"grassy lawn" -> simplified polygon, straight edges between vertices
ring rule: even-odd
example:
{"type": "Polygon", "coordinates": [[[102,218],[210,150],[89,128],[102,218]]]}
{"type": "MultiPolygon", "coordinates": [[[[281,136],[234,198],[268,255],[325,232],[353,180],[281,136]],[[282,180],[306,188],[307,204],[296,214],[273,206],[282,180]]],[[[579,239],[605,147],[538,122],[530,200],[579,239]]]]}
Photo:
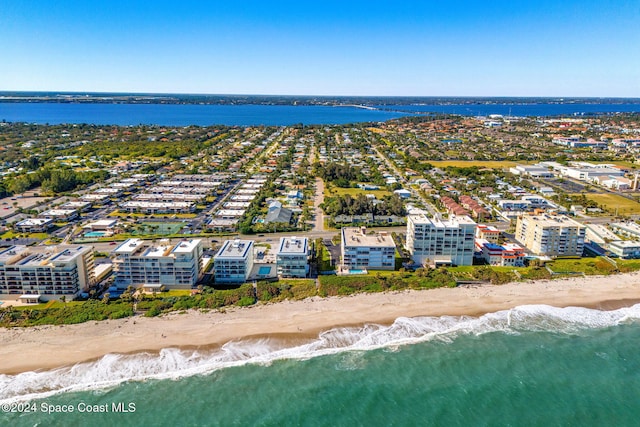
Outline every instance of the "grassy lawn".
{"type": "Polygon", "coordinates": [[[190,296],[191,294],[191,290],[185,289],[173,289],[175,290],[170,290],[163,292],[158,292],[156,295],[159,297],[175,297],[190,296]]]}
{"type": "Polygon", "coordinates": [[[16,233],[12,231],[8,231],[1,235],[0,234],[0,239],[8,239],[24,237],[43,240],[49,238],[47,237],[51,237],[46,233],[30,233],[26,234],[20,233],[16,233]]]}
{"type": "Polygon", "coordinates": [[[325,187],[325,191],[324,193],[325,197],[329,197],[339,195],[344,195],[348,194],[355,197],[359,194],[373,194],[379,199],[385,196],[393,194],[389,191],[385,190],[365,190],[358,188],[346,188],[332,187],[332,193],[329,192],[328,188],[325,187]]]}
{"type": "Polygon", "coordinates": [[[15,237],[18,237],[19,233],[14,233],[14,232],[10,230],[0,235],[0,238],[5,239],[11,239],[15,237]]]}
{"type": "MultiPolygon", "coordinates": [[[[616,207],[618,210],[618,214],[623,215],[640,214],[640,203],[634,201],[618,195],[609,193],[593,194],[588,193],[584,195],[589,199],[599,204],[597,205],[603,205],[605,209],[615,213],[616,207]]],[[[573,194],[577,196],[581,194],[573,194]]]]}
{"type": "Polygon", "coordinates": [[[52,300],[45,303],[27,305],[15,306],[13,307],[18,310],[23,310],[30,309],[39,310],[51,308],[63,308],[66,306],[75,306],[80,305],[84,303],[84,301],[70,301],[66,302],[66,304],[56,300],[52,300]]]}
{"type": "Polygon", "coordinates": [[[594,258],[571,258],[557,259],[551,263],[548,264],[552,271],[557,273],[568,272],[574,272],[583,273],[587,275],[603,275],[610,274],[616,269],[613,265],[601,257],[594,258]]]}
{"type": "Polygon", "coordinates": [[[613,164],[627,168],[633,169],[637,167],[638,165],[632,162],[626,161],[608,161],[604,163],[609,163],[613,164]]]}
{"type": "Polygon", "coordinates": [[[331,227],[329,224],[330,217],[325,216],[324,218],[323,225],[325,231],[337,231],[338,229],[334,227],[331,227]]]}
{"type": "Polygon", "coordinates": [[[164,235],[175,234],[179,232],[184,225],[184,223],[153,223],[145,222],[141,224],[141,230],[133,230],[131,234],[152,235],[164,235]]]}
{"type": "MultiPolygon", "coordinates": [[[[331,271],[335,270],[335,267],[331,265],[331,257],[329,252],[324,244],[320,243],[317,247],[319,254],[320,261],[319,270],[322,271],[331,271]]],[[[336,259],[336,264],[338,261],[336,259]]]]}
{"type": "Polygon", "coordinates": [[[442,168],[450,166],[459,167],[471,167],[476,166],[481,168],[504,169],[512,167],[519,163],[523,163],[525,162],[505,161],[476,161],[454,160],[447,160],[443,161],[429,161],[429,163],[438,168],[442,168]]]}
{"type": "Polygon", "coordinates": [[[147,216],[144,214],[138,213],[134,213],[120,212],[119,210],[115,210],[107,215],[110,217],[125,217],[142,218],[147,216]]]}
{"type": "Polygon", "coordinates": [[[35,239],[38,239],[43,240],[48,238],[50,236],[46,233],[29,233],[27,237],[35,239]]]}

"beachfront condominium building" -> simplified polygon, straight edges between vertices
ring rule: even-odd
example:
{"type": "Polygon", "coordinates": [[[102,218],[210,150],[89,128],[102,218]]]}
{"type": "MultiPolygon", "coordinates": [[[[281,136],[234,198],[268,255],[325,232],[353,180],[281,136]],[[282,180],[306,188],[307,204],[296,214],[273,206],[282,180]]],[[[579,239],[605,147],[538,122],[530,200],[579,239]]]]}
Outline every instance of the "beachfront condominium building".
{"type": "Polygon", "coordinates": [[[520,267],[524,265],[525,250],[517,244],[509,243],[502,245],[497,244],[484,239],[476,239],[475,243],[477,251],[482,259],[489,265],[498,266],[520,267]]]}
{"type": "Polygon", "coordinates": [[[447,220],[427,217],[426,212],[416,212],[409,215],[407,219],[407,229],[406,246],[415,264],[432,266],[445,265],[472,265],[475,244],[474,239],[477,224],[468,216],[452,216],[447,220]]]}
{"type": "Polygon", "coordinates": [[[365,227],[347,227],[342,229],[341,234],[341,250],[342,264],[343,268],[350,270],[357,270],[361,269],[374,270],[394,270],[395,264],[395,252],[396,246],[391,236],[387,232],[371,233],[368,234],[365,227]]]}
{"type": "Polygon", "coordinates": [[[586,231],[586,227],[578,222],[569,217],[560,215],[540,214],[529,214],[518,217],[515,238],[524,245],[533,253],[537,255],[548,256],[581,256],[583,251],[586,231]]]}
{"type": "Polygon", "coordinates": [[[277,274],[282,277],[293,277],[302,278],[306,277],[309,272],[308,254],[309,256],[308,238],[304,237],[294,237],[284,237],[280,238],[279,246],[275,253],[276,257],[277,274]]]}
{"type": "Polygon", "coordinates": [[[129,239],[112,251],[115,256],[113,263],[114,267],[115,285],[120,288],[125,288],[129,286],[149,288],[159,288],[164,285],[168,289],[190,289],[195,286],[201,273],[202,251],[202,245],[201,240],[196,239],[180,242],[174,245],[167,243],[154,244],[140,239],[129,239]]]}
{"type": "Polygon", "coordinates": [[[254,261],[254,241],[235,239],[226,241],[214,257],[214,279],[216,284],[237,284],[245,282],[251,273],[254,261]]]}
{"type": "Polygon", "coordinates": [[[93,285],[95,279],[93,247],[89,246],[61,246],[51,251],[40,252],[25,246],[18,245],[6,248],[0,252],[0,299],[20,299],[27,302],[47,301],[64,297],[69,300],[73,298],[93,285]]]}

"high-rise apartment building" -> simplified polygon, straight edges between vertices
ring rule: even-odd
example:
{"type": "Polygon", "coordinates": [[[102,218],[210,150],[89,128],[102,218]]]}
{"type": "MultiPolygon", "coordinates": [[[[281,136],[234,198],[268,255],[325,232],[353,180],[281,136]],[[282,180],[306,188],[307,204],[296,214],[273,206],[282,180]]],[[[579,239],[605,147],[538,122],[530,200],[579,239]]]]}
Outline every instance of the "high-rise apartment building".
{"type": "Polygon", "coordinates": [[[445,265],[472,265],[475,244],[474,239],[477,224],[468,216],[452,216],[447,220],[428,217],[425,211],[408,215],[407,222],[407,230],[406,245],[415,264],[432,266],[445,265]]]}
{"type": "Polygon", "coordinates": [[[21,298],[26,301],[35,302],[39,300],[46,301],[63,297],[73,299],[80,293],[87,290],[94,283],[95,277],[93,247],[89,246],[60,246],[51,251],[42,252],[23,246],[19,245],[6,248],[0,252],[0,299],[16,299],[21,298]]]}
{"type": "Polygon", "coordinates": [[[518,216],[515,238],[528,248],[531,252],[537,255],[554,256],[581,256],[583,251],[586,229],[586,227],[573,219],[566,216],[545,214],[518,216]]]}

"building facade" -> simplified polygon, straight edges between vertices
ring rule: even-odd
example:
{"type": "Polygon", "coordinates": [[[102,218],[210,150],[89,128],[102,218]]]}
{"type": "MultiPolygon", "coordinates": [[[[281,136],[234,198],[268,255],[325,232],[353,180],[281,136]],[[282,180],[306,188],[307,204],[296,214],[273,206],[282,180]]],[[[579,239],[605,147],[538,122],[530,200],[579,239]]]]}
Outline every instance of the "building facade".
{"type": "Polygon", "coordinates": [[[365,269],[369,270],[394,270],[395,266],[395,243],[389,234],[385,232],[367,234],[365,227],[346,227],[341,229],[341,250],[342,264],[343,268],[351,270],[365,269]]]}
{"type": "Polygon", "coordinates": [[[113,252],[115,256],[113,261],[115,280],[115,285],[120,288],[143,286],[149,288],[164,286],[169,289],[190,289],[195,286],[201,274],[202,250],[201,241],[197,239],[186,241],[182,241],[175,245],[163,244],[157,245],[138,239],[129,239],[117,247],[113,252]]]}
{"type": "Polygon", "coordinates": [[[525,251],[520,246],[512,243],[501,245],[491,242],[485,239],[476,239],[475,244],[480,257],[488,264],[494,266],[501,266],[520,267],[524,266],[525,251]]]}
{"type": "Polygon", "coordinates": [[[609,243],[608,248],[611,253],[623,259],[635,259],[640,258],[640,241],[623,241],[620,240],[609,243]]]}
{"type": "Polygon", "coordinates": [[[525,246],[533,253],[537,255],[550,256],[581,256],[583,251],[586,231],[586,227],[578,222],[568,217],[559,215],[539,214],[541,215],[522,215],[517,219],[515,238],[525,246]]]}
{"type": "Polygon", "coordinates": [[[0,299],[10,299],[25,298],[31,301],[59,299],[63,297],[70,300],[93,285],[95,280],[95,272],[93,252],[93,246],[67,246],[56,248],[54,252],[36,252],[25,246],[13,246],[0,251],[0,299]]]}
{"type": "Polygon", "coordinates": [[[428,217],[425,212],[409,214],[407,221],[407,235],[406,244],[415,264],[432,266],[445,265],[472,265],[475,243],[476,224],[469,216],[452,216],[447,221],[428,217]]]}
{"type": "Polygon", "coordinates": [[[18,222],[14,225],[14,229],[18,231],[27,233],[40,232],[46,232],[50,228],[54,226],[53,220],[44,218],[29,218],[18,222]]]}
{"type": "Polygon", "coordinates": [[[297,237],[284,237],[280,238],[280,242],[277,250],[275,254],[276,258],[277,274],[282,277],[288,277],[303,278],[307,276],[309,272],[308,254],[309,256],[308,238],[304,237],[297,237]]]}
{"type": "Polygon", "coordinates": [[[232,241],[226,241],[214,257],[214,277],[215,283],[230,284],[237,284],[245,282],[251,273],[254,261],[254,241],[250,240],[241,240],[237,239],[232,241]]]}
{"type": "Polygon", "coordinates": [[[484,239],[492,243],[496,243],[497,244],[500,239],[501,234],[500,230],[493,226],[484,225],[478,224],[476,231],[476,238],[480,239],[484,239]]]}

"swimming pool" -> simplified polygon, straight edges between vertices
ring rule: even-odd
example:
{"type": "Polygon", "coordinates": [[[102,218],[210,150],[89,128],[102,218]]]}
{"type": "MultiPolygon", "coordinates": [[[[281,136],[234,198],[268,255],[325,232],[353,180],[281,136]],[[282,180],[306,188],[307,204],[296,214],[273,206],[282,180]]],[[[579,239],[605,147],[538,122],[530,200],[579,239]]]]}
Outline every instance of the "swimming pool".
{"type": "Polygon", "coordinates": [[[259,267],[258,275],[266,275],[270,274],[271,270],[272,267],[266,266],[262,267],[259,267]]]}
{"type": "Polygon", "coordinates": [[[106,233],[102,231],[91,231],[93,232],[88,232],[84,234],[84,237],[101,237],[105,236],[106,233]]]}
{"type": "Polygon", "coordinates": [[[348,270],[348,272],[349,275],[360,275],[367,274],[367,270],[365,269],[352,269],[348,270]]]}

